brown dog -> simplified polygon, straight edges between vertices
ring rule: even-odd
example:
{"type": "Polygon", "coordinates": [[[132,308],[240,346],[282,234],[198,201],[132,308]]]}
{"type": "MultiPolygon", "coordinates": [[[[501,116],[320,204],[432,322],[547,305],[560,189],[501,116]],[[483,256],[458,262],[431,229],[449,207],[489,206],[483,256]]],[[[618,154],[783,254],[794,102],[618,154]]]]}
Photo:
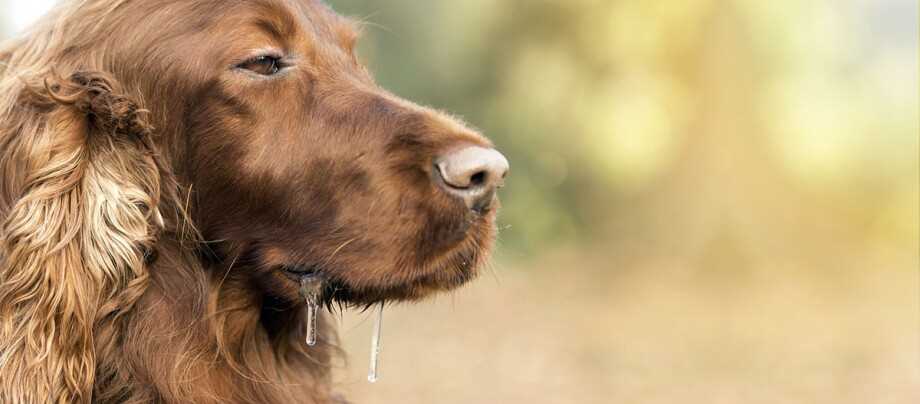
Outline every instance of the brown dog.
{"type": "Polygon", "coordinates": [[[488,255],[494,237],[495,193],[507,172],[507,162],[481,135],[448,116],[402,100],[378,87],[354,55],[356,25],[313,0],[66,0],[36,26],[0,49],[0,298],[0,403],[144,402],[195,403],[319,403],[337,401],[330,389],[330,362],[337,340],[323,317],[317,346],[305,346],[304,306],[297,285],[304,276],[323,280],[322,301],[361,306],[392,300],[414,300],[470,281],[488,255]]]}

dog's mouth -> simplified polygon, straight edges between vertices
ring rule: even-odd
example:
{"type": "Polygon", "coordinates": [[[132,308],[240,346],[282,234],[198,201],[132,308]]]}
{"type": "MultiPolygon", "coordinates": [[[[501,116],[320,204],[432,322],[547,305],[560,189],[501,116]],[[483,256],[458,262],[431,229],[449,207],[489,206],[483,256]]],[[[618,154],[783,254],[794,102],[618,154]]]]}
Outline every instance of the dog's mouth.
{"type": "Polygon", "coordinates": [[[305,279],[317,280],[319,286],[318,299],[323,305],[362,308],[385,302],[417,301],[437,293],[455,289],[474,279],[489,255],[495,230],[493,211],[483,215],[476,215],[468,226],[463,229],[464,237],[442,247],[434,241],[436,248],[428,249],[434,252],[424,256],[388,256],[397,263],[368,261],[369,254],[359,259],[324,260],[320,263],[312,262],[309,257],[302,261],[291,261],[295,253],[259,254],[264,257],[273,256],[275,270],[291,282],[291,286],[296,287],[305,279]]]}
{"type": "Polygon", "coordinates": [[[382,282],[370,285],[357,285],[335,270],[314,265],[291,265],[282,267],[281,272],[292,281],[299,284],[305,279],[317,280],[320,284],[319,301],[325,306],[330,307],[336,305],[350,307],[366,308],[378,303],[393,301],[414,301],[422,299],[438,292],[451,290],[461,286],[476,277],[479,252],[470,250],[456,253],[444,264],[440,265],[434,270],[410,279],[396,283],[382,282]]]}

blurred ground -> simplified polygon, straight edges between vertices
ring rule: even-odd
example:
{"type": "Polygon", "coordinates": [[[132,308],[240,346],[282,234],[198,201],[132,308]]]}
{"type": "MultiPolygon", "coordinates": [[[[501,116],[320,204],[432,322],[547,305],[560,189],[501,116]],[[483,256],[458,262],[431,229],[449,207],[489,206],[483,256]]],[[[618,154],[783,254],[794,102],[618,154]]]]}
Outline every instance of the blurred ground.
{"type": "Polygon", "coordinates": [[[509,268],[501,264],[464,290],[422,305],[392,307],[385,312],[381,381],[370,385],[366,379],[371,326],[370,315],[347,314],[341,330],[350,362],[336,377],[339,388],[357,403],[589,403],[854,403],[920,403],[920,275],[902,268],[917,267],[917,258],[907,250],[894,261],[879,262],[885,256],[844,253],[843,282],[828,282],[795,268],[768,268],[746,279],[714,284],[705,275],[689,271],[678,261],[650,259],[640,261],[575,252],[556,254],[529,268],[509,268]],[[872,271],[854,271],[863,264],[874,264],[872,271]]]}

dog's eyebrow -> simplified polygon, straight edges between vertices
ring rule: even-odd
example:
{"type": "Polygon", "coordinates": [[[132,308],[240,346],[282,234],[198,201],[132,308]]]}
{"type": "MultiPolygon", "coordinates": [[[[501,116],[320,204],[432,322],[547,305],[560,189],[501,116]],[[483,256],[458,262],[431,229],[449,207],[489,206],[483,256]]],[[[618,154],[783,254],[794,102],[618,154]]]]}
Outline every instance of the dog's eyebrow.
{"type": "Polygon", "coordinates": [[[286,18],[278,19],[260,18],[256,21],[255,25],[266,32],[277,40],[282,42],[292,37],[295,31],[295,26],[292,21],[290,21],[286,18]]]}
{"type": "Polygon", "coordinates": [[[307,18],[318,29],[332,35],[343,45],[350,48],[360,35],[362,30],[362,23],[355,19],[336,13],[326,2],[313,0],[308,1],[311,5],[317,7],[305,7],[304,11],[307,18]]]}
{"type": "Polygon", "coordinates": [[[274,2],[268,2],[264,3],[260,3],[257,7],[258,16],[254,23],[257,27],[281,42],[289,40],[295,36],[297,29],[297,23],[294,16],[290,13],[285,11],[280,5],[274,2]]]}

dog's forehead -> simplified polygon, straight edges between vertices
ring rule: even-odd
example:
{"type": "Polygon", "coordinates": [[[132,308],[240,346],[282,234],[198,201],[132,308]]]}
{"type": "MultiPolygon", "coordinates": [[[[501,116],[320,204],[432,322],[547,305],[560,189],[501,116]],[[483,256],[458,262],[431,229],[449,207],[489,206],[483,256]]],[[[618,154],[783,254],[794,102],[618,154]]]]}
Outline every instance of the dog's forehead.
{"type": "Polygon", "coordinates": [[[240,24],[248,25],[253,23],[273,36],[285,39],[295,39],[296,35],[306,33],[314,37],[333,40],[348,48],[352,48],[360,33],[360,24],[353,20],[337,13],[324,2],[317,0],[177,0],[143,1],[135,0],[134,4],[142,5],[142,10],[156,10],[156,14],[162,15],[173,21],[198,19],[202,22],[197,26],[209,26],[215,23],[231,23],[231,27],[240,24]]]}
{"type": "Polygon", "coordinates": [[[349,48],[353,47],[360,33],[359,24],[353,20],[337,13],[322,1],[316,0],[255,0],[262,18],[268,19],[273,25],[278,34],[285,35],[291,35],[298,31],[298,27],[311,31],[316,36],[329,38],[341,43],[349,48]]]}

